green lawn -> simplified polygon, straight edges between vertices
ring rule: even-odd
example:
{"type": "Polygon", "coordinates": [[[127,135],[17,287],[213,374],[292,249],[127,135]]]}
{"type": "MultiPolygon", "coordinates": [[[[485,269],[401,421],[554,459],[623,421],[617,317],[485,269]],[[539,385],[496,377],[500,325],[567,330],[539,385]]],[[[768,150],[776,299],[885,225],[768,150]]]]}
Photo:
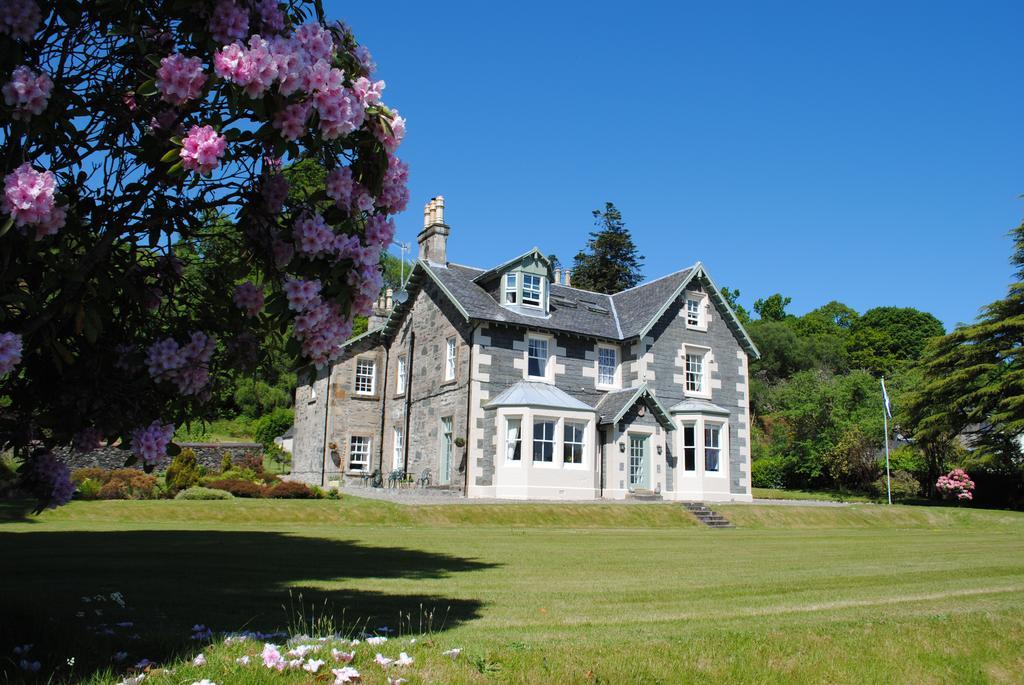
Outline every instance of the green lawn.
{"type": "Polygon", "coordinates": [[[219,683],[309,683],[314,677],[301,671],[278,674],[259,665],[237,666],[235,657],[258,654],[263,643],[215,644],[189,641],[190,626],[200,622],[217,630],[282,629],[326,614],[339,629],[386,624],[409,633],[378,648],[359,645],[355,663],[366,683],[384,683],[384,670],[371,663],[376,650],[392,658],[407,650],[416,662],[400,672],[411,683],[618,683],[738,682],[761,683],[1021,682],[1024,671],[1024,514],[950,508],[861,505],[839,508],[724,505],[721,510],[741,527],[716,531],[697,526],[677,505],[458,505],[409,508],[351,498],[337,501],[80,502],[34,519],[8,506],[0,532],[0,667],[13,682],[21,677],[13,661],[3,662],[15,644],[35,642],[34,653],[49,656],[45,671],[75,656],[75,667],[61,666],[59,674],[105,682],[120,679],[107,669],[114,651],[170,662],[176,672],[151,675],[147,682],[187,685],[206,676],[219,683]],[[123,592],[127,606],[81,600],[82,596],[123,592]],[[110,636],[90,634],[89,625],[133,621],[110,636]],[[209,663],[197,668],[188,662],[201,649],[209,663]],[[455,661],[440,655],[450,646],[465,650],[455,661]]]}
{"type": "Polygon", "coordinates": [[[881,502],[886,498],[871,497],[864,495],[841,491],[831,490],[795,490],[753,487],[752,491],[753,497],[759,499],[809,500],[822,500],[846,502],[881,502]]]}

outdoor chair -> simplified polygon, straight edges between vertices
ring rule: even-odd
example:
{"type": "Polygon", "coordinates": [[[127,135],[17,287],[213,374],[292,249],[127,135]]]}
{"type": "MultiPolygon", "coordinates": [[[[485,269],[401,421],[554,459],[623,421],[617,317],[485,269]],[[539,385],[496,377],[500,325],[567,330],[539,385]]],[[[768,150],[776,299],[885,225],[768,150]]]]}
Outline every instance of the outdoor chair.
{"type": "Polygon", "coordinates": [[[431,479],[430,469],[424,469],[420,476],[416,481],[416,487],[426,487],[430,485],[431,479]]]}
{"type": "Polygon", "coordinates": [[[392,488],[399,487],[404,479],[405,475],[404,469],[398,468],[390,472],[388,476],[388,487],[392,488]]]}
{"type": "Polygon", "coordinates": [[[381,487],[382,479],[380,469],[375,469],[372,473],[364,471],[361,475],[362,486],[365,487],[370,484],[374,487],[381,487]]]}

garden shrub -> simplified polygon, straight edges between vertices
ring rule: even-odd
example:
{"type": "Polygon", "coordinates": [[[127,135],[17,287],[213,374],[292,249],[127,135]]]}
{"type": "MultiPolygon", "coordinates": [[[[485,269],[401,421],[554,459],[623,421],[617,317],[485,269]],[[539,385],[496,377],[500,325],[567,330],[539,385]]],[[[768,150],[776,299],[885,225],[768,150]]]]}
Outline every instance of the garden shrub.
{"type": "Polygon", "coordinates": [[[191,448],[184,448],[174,457],[165,474],[165,482],[169,491],[174,492],[199,484],[200,474],[196,453],[191,448]]]}
{"type": "Polygon", "coordinates": [[[126,482],[119,480],[111,480],[104,484],[99,490],[97,494],[98,498],[106,500],[123,499],[129,499],[129,490],[126,482]]]}
{"type": "Polygon", "coordinates": [[[257,419],[255,424],[254,439],[267,447],[274,444],[274,439],[288,430],[294,424],[294,413],[292,409],[280,407],[257,419]]]}
{"type": "Polygon", "coordinates": [[[109,479],[110,470],[97,467],[86,467],[73,470],[70,478],[75,484],[79,484],[86,480],[90,480],[95,481],[101,484],[107,482],[109,479]]]}
{"type": "Polygon", "coordinates": [[[785,487],[785,481],[786,465],[784,461],[777,457],[763,457],[751,462],[751,478],[753,487],[777,489],[785,487]]]}
{"type": "Polygon", "coordinates": [[[267,490],[266,496],[273,498],[306,499],[315,498],[314,492],[305,483],[289,481],[285,481],[277,484],[267,490]]]}
{"type": "Polygon", "coordinates": [[[227,491],[236,497],[249,498],[256,498],[263,497],[265,489],[264,486],[250,481],[238,479],[222,479],[208,483],[209,488],[227,491]]]}
{"type": "Polygon", "coordinates": [[[236,468],[247,469],[261,476],[264,470],[264,465],[262,455],[250,453],[245,453],[236,465],[236,468]]]}
{"type": "Polygon", "coordinates": [[[222,456],[220,464],[220,468],[221,474],[231,470],[233,467],[233,463],[231,455],[229,452],[225,451],[222,456]]]}
{"type": "Polygon", "coordinates": [[[102,487],[102,482],[90,478],[86,478],[77,483],[77,491],[79,499],[86,500],[95,500],[99,498],[99,494],[102,487]]]}
{"type": "MultiPolygon", "coordinates": [[[[920,483],[912,473],[904,470],[890,470],[891,490],[893,501],[912,499],[920,496],[920,483]]],[[[886,478],[884,472],[873,484],[871,490],[873,494],[882,498],[886,498],[886,478]]]]}
{"type": "Polygon", "coordinates": [[[232,494],[226,490],[201,487],[196,486],[185,489],[179,492],[175,495],[174,499],[179,500],[227,500],[235,498],[232,494]]]}

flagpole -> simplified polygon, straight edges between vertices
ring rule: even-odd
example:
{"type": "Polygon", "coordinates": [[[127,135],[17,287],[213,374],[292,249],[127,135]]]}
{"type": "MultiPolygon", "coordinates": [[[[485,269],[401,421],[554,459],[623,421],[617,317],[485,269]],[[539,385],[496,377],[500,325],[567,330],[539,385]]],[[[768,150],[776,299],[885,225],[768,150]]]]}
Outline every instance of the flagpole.
{"type": "Polygon", "coordinates": [[[883,376],[882,380],[883,396],[883,417],[885,436],[886,473],[888,505],[892,504],[891,488],[890,467],[889,439],[888,434],[888,422],[887,422],[889,411],[888,406],[886,406],[886,395],[883,376]]]}

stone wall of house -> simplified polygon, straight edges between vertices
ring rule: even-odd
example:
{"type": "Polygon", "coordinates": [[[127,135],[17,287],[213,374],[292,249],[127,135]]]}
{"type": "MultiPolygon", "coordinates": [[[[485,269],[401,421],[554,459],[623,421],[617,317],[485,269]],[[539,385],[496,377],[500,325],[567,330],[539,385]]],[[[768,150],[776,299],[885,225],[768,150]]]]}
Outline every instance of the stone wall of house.
{"type": "MultiPolygon", "coordinates": [[[[72,470],[80,468],[93,467],[108,469],[116,469],[125,468],[125,461],[131,455],[128,451],[113,447],[104,447],[88,452],[77,452],[68,447],[54,449],[54,454],[72,470]]],[[[237,461],[249,454],[262,454],[263,446],[258,443],[243,443],[176,443],[183,448],[191,448],[196,454],[198,463],[212,471],[219,470],[224,453],[230,454],[233,460],[237,461]]],[[[165,456],[156,466],[154,470],[158,472],[166,470],[173,458],[165,456]]],[[[137,462],[131,468],[143,469],[141,463],[137,462]]]]}
{"type": "Polygon", "coordinates": [[[437,289],[431,280],[416,295],[410,311],[391,342],[387,364],[388,390],[384,406],[383,471],[387,472],[395,468],[394,460],[395,426],[401,427],[405,444],[407,471],[418,478],[427,469],[433,484],[447,484],[461,489],[465,473],[465,448],[454,447],[447,469],[442,468],[442,419],[451,417],[453,438],[467,439],[467,410],[471,348],[471,329],[460,313],[437,289]],[[445,380],[446,348],[450,337],[456,340],[456,374],[453,380],[445,380]],[[397,370],[400,357],[405,357],[408,380],[408,394],[397,386],[397,370]]]}
{"type": "MultiPolygon", "coordinates": [[[[646,381],[660,402],[668,409],[684,399],[684,363],[682,351],[685,344],[711,348],[708,377],[711,389],[711,402],[730,411],[728,444],[730,468],[730,493],[735,494],[749,494],[747,483],[749,479],[749,412],[748,408],[746,354],[726,322],[722,311],[709,299],[710,314],[706,331],[687,328],[685,320],[685,295],[672,304],[646,337],[634,345],[634,357],[638,360],[631,365],[630,378],[633,383],[646,381]]],[[[686,290],[701,291],[703,286],[692,282],[686,290]]]]}
{"type": "Polygon", "coordinates": [[[295,395],[295,429],[292,453],[292,475],[296,480],[321,485],[321,471],[324,459],[324,424],[327,400],[328,371],[326,367],[321,369],[309,369],[300,376],[295,395]]]}

